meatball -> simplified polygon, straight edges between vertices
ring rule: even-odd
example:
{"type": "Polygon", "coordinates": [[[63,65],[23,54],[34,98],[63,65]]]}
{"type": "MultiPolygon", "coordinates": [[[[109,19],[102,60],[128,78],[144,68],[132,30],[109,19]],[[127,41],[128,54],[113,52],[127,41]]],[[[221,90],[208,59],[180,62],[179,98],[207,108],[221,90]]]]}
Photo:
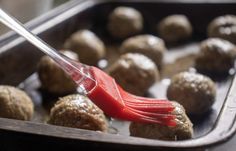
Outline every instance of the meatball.
{"type": "Polygon", "coordinates": [[[129,92],[138,95],[144,95],[144,94],[151,85],[156,81],[159,76],[159,74],[158,70],[156,66],[150,59],[145,56],[141,54],[135,53],[128,53],[123,55],[113,64],[111,66],[108,70],[109,74],[114,78],[119,85],[129,92]]]}
{"type": "Polygon", "coordinates": [[[77,53],[81,62],[90,65],[97,65],[97,62],[105,56],[105,46],[103,42],[92,32],[88,30],[80,30],[75,33],[71,35],[71,37],[67,40],[66,41],[64,45],[65,48],[73,51],[77,53]]]}
{"type": "Polygon", "coordinates": [[[118,8],[114,9],[112,13],[110,14],[108,24],[108,29],[111,35],[116,38],[125,38],[133,35],[138,33],[142,31],[143,25],[143,18],[140,12],[139,13],[136,9],[128,7],[116,7],[118,8]]]}
{"type": "Polygon", "coordinates": [[[208,36],[211,37],[217,37],[228,40],[233,43],[236,44],[236,16],[234,15],[224,15],[226,16],[221,16],[216,18],[209,24],[208,29],[208,36]]]}
{"type": "Polygon", "coordinates": [[[172,43],[188,39],[190,36],[191,38],[192,31],[192,27],[188,19],[185,15],[170,15],[161,20],[157,27],[158,32],[161,38],[162,38],[167,42],[172,43]]]}
{"type": "Polygon", "coordinates": [[[22,120],[30,120],[33,115],[34,110],[34,106],[32,101],[30,97],[23,91],[17,88],[11,86],[1,85],[0,88],[0,117],[7,118],[22,120]]]}
{"type": "Polygon", "coordinates": [[[234,61],[236,57],[236,46],[231,43],[225,40],[217,38],[209,38],[201,43],[200,46],[200,53],[197,57],[195,61],[195,65],[196,69],[202,72],[217,73],[228,73],[229,69],[233,67],[234,65],[234,61]]]}
{"type": "MultiPolygon", "coordinates": [[[[71,78],[71,77],[64,72],[54,61],[54,60],[47,56],[43,56],[45,57],[42,57],[38,65],[38,75],[41,82],[42,88],[51,93],[60,95],[72,93],[76,91],[77,87],[77,86],[71,78]]],[[[72,59],[77,60],[78,60],[78,57],[76,53],[69,51],[61,51],[63,54],[72,59]]]]}
{"type": "Polygon", "coordinates": [[[210,106],[211,107],[215,100],[216,94],[216,87],[213,81],[209,78],[203,75],[195,73],[186,72],[182,72],[172,77],[171,82],[167,90],[167,95],[168,99],[177,101],[179,103],[184,106],[185,110],[186,110],[187,114],[192,114],[199,115],[204,113],[209,110],[210,106]]]}
{"type": "Polygon", "coordinates": [[[158,67],[159,68],[161,68],[162,65],[163,55],[166,49],[164,41],[161,39],[152,35],[138,35],[140,36],[136,36],[129,38],[123,42],[120,49],[121,53],[134,52],[143,54],[150,58],[158,67]]]}
{"type": "Polygon", "coordinates": [[[175,120],[177,124],[175,127],[163,126],[164,125],[154,124],[150,124],[133,122],[131,123],[129,128],[131,136],[147,138],[153,139],[168,140],[182,140],[189,139],[193,137],[193,125],[187,116],[183,107],[179,104],[175,102],[172,102],[175,108],[172,114],[176,115],[176,119],[175,120]]]}
{"type": "Polygon", "coordinates": [[[73,94],[75,95],[69,95],[61,98],[57,101],[52,109],[51,108],[50,114],[50,118],[48,122],[48,123],[61,126],[77,128],[85,129],[97,131],[107,131],[108,127],[107,120],[106,122],[105,116],[101,110],[95,105],[86,97],[78,94],[73,94]]]}

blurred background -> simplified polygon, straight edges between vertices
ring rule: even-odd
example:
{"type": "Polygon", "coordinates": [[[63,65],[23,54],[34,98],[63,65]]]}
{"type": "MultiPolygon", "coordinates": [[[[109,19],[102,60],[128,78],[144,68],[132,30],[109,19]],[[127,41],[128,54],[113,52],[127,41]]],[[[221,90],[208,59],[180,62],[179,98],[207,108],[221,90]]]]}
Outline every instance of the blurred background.
{"type": "MultiPolygon", "coordinates": [[[[57,6],[70,0],[0,0],[0,4],[1,8],[3,8],[7,11],[12,15],[22,22],[25,23],[33,18],[34,18],[41,15],[42,14],[57,6]]],[[[0,23],[0,36],[10,30],[9,29],[0,23]]]]}

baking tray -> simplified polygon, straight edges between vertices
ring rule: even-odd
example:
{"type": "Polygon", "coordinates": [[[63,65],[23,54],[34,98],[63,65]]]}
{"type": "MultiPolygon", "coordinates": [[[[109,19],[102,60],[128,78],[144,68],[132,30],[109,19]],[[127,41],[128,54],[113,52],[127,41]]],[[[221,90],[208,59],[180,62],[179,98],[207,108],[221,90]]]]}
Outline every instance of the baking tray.
{"type": "MultiPolygon", "coordinates": [[[[47,114],[47,110],[42,107],[42,99],[45,99],[38,88],[40,84],[37,80],[37,75],[35,74],[37,62],[43,54],[33,46],[21,38],[12,37],[11,41],[1,46],[0,51],[0,84],[7,84],[19,86],[29,93],[34,100],[36,112],[31,122],[0,118],[0,135],[3,140],[2,144],[18,144],[18,147],[22,147],[35,149],[32,144],[36,142],[38,149],[50,144],[50,148],[63,148],[70,149],[73,147],[85,147],[91,149],[101,150],[105,149],[122,150],[155,150],[160,148],[179,149],[190,149],[215,145],[226,141],[235,133],[236,129],[235,119],[236,111],[236,82],[233,74],[217,82],[218,91],[217,96],[217,100],[212,109],[202,118],[191,117],[195,125],[194,129],[195,135],[194,139],[182,141],[164,141],[130,137],[121,130],[119,134],[108,134],[85,130],[49,125],[42,122],[47,114]],[[23,142],[28,145],[22,145],[23,142]]],[[[194,36],[187,43],[176,46],[168,46],[169,50],[165,58],[166,65],[166,69],[179,69],[177,70],[167,70],[161,74],[165,79],[178,71],[185,70],[192,65],[194,56],[198,51],[198,43],[205,38],[207,24],[215,17],[226,14],[236,14],[236,3],[232,1],[216,2],[206,3],[202,1],[195,2],[189,1],[129,1],[93,0],[85,1],[73,1],[64,5],[62,12],[55,12],[54,16],[50,18],[46,16],[38,25],[32,29],[37,34],[44,40],[57,49],[61,49],[64,42],[72,33],[79,29],[90,29],[103,39],[109,49],[107,58],[108,62],[114,61],[118,54],[116,50],[120,41],[116,41],[111,38],[105,29],[108,15],[116,6],[130,6],[136,8],[143,14],[145,22],[145,28],[143,33],[148,33],[155,34],[155,26],[158,21],[164,17],[171,14],[184,14],[188,16],[194,28],[194,36]]],[[[165,96],[166,85],[161,82],[152,87],[147,95],[151,95],[155,97],[161,97],[165,96]],[[158,94],[154,93],[158,89],[158,94]]]]}

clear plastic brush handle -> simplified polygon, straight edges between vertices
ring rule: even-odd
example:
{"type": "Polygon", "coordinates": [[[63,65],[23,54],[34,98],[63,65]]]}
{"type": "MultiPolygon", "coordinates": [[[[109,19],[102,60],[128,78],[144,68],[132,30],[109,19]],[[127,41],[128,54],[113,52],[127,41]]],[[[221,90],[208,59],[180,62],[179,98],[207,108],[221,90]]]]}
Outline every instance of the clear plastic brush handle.
{"type": "Polygon", "coordinates": [[[61,54],[38,37],[31,32],[26,29],[19,21],[10,15],[8,14],[0,8],[0,21],[23,37],[28,41],[38,48],[43,52],[49,56],[67,73],[68,73],[77,84],[81,93],[86,94],[88,94],[96,85],[96,80],[94,80],[92,76],[90,71],[90,67],[78,62],[76,62],[61,54]]]}

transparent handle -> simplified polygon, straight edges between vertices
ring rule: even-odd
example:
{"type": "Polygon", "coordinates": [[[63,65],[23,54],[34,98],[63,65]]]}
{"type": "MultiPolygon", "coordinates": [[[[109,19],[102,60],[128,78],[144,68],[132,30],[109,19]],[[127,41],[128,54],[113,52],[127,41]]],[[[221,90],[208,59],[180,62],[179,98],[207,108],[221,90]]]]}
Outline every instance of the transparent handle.
{"type": "Polygon", "coordinates": [[[72,78],[78,85],[82,93],[86,94],[90,91],[96,86],[96,82],[92,77],[89,68],[89,66],[76,62],[57,52],[57,51],[42,40],[31,32],[26,29],[20,22],[13,17],[8,14],[0,8],[0,21],[10,28],[15,31],[20,35],[27,39],[27,40],[46,54],[56,61],[61,68],[69,74],[72,78]]]}

